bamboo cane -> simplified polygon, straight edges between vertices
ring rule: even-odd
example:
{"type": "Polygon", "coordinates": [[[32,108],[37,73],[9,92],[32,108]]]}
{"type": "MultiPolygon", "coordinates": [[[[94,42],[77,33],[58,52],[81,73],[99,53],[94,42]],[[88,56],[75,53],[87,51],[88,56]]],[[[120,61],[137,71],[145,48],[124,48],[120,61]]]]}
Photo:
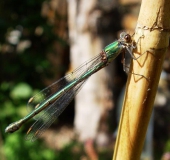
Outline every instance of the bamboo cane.
{"type": "Polygon", "coordinates": [[[137,60],[133,60],[131,64],[130,72],[142,75],[144,76],[141,76],[133,74],[129,74],[128,81],[127,80],[126,90],[119,128],[116,144],[114,149],[114,153],[113,160],[136,160],[140,159],[140,157],[144,142],[145,138],[146,132],[153,108],[153,105],[156,93],[164,59],[167,48],[169,44],[170,20],[170,0],[143,0],[141,6],[134,38],[137,43],[137,49],[134,54],[137,58],[142,53],[144,54],[137,60]]]}

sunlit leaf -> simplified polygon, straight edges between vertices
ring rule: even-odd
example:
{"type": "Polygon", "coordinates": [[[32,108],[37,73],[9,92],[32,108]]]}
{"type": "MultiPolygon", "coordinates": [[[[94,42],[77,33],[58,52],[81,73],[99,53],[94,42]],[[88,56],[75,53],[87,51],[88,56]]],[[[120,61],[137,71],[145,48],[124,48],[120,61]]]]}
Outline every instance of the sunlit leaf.
{"type": "Polygon", "coordinates": [[[13,99],[28,98],[30,97],[32,93],[32,89],[31,88],[28,84],[24,83],[19,83],[19,84],[15,86],[13,90],[11,91],[10,95],[13,99]]]}

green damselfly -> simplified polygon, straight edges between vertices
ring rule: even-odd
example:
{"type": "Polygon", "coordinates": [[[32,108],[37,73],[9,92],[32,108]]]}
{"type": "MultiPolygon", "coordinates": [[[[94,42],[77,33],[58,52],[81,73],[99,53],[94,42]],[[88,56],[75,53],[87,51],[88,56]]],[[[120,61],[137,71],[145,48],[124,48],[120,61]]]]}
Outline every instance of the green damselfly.
{"type": "Polygon", "coordinates": [[[125,32],[122,32],[119,39],[105,47],[101,53],[83,64],[74,71],[67,75],[41,91],[33,97],[29,99],[28,104],[29,107],[33,107],[35,109],[23,118],[9,125],[5,130],[5,132],[10,132],[10,133],[14,132],[20,128],[25,123],[32,118],[36,119],[35,123],[29,128],[27,132],[26,139],[32,141],[36,140],[43,132],[46,129],[51,125],[64,110],[81,88],[85,81],[93,74],[101,69],[105,67],[117,57],[121,53],[128,52],[133,59],[137,59],[132,53],[136,46],[130,35],[125,32]]]}

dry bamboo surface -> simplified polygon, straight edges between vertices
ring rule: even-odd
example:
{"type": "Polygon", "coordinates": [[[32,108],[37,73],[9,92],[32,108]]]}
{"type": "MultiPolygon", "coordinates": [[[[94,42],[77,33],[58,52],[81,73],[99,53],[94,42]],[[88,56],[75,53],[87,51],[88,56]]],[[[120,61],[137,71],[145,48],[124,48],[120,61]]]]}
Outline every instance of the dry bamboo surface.
{"type": "Polygon", "coordinates": [[[137,42],[137,49],[134,54],[136,58],[143,53],[143,55],[137,60],[133,60],[131,64],[130,72],[142,75],[144,76],[129,74],[128,81],[127,80],[126,90],[119,128],[116,144],[114,149],[114,153],[113,160],[136,160],[140,159],[141,152],[143,148],[146,132],[153,108],[153,105],[162,69],[162,66],[167,48],[169,44],[170,20],[170,0],[143,0],[141,6],[134,37],[135,42],[137,42]]]}

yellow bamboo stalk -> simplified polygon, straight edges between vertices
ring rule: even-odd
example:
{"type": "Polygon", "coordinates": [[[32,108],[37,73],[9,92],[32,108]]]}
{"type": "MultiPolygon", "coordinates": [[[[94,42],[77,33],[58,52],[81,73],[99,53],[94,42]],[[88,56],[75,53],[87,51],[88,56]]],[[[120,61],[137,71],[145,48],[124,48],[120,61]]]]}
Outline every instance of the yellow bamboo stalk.
{"type": "Polygon", "coordinates": [[[127,80],[126,90],[119,128],[116,144],[114,149],[114,153],[113,160],[139,160],[143,146],[148,125],[151,115],[154,101],[162,68],[162,66],[167,48],[169,44],[170,20],[170,0],[143,0],[141,6],[141,7],[134,38],[137,43],[137,49],[134,54],[137,58],[140,54],[145,53],[137,60],[133,60],[131,64],[130,72],[136,73],[144,76],[144,77],[132,74],[129,74],[128,81],[127,80]]]}

